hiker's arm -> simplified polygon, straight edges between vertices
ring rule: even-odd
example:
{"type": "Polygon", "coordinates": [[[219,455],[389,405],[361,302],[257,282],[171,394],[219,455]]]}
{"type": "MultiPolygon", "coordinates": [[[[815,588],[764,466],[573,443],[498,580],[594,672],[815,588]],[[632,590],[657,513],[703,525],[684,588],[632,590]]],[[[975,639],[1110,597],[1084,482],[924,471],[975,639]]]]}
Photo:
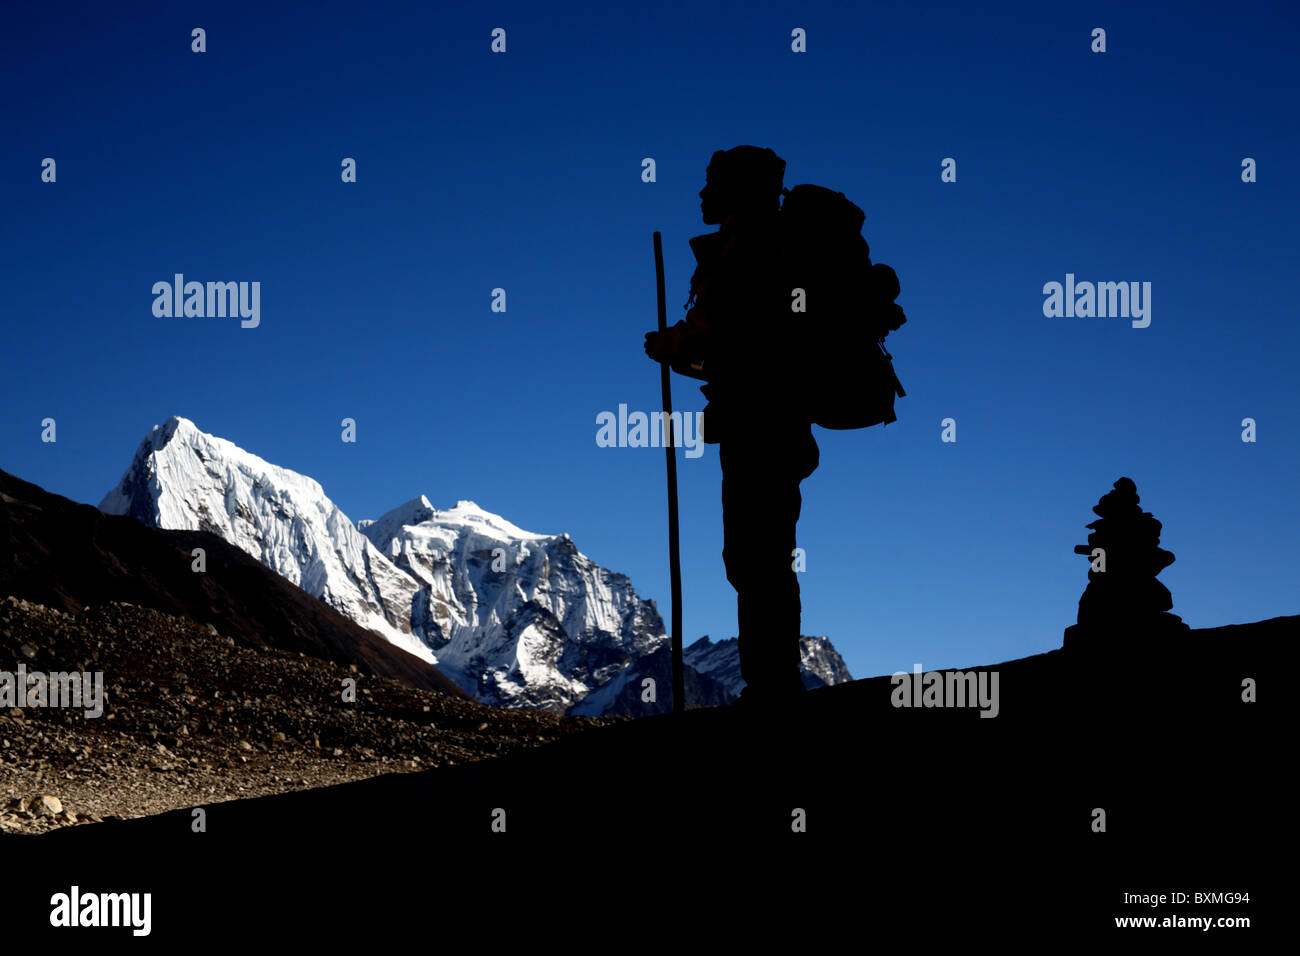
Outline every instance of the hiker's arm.
{"type": "Polygon", "coordinates": [[[657,361],[670,361],[679,357],[703,356],[712,338],[712,331],[705,312],[697,305],[690,310],[685,318],[676,323],[663,332],[648,332],[645,337],[645,353],[657,361]]]}

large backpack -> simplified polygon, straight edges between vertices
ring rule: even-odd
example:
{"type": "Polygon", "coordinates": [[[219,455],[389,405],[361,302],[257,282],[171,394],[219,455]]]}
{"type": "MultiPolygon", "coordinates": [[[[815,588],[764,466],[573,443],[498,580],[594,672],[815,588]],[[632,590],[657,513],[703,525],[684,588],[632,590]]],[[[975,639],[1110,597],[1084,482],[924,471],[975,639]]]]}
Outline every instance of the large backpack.
{"type": "Polygon", "coordinates": [[[783,253],[796,332],[798,377],[797,394],[802,398],[806,419],[828,429],[857,429],[896,421],[894,398],[906,396],[882,341],[907,321],[902,309],[894,301],[901,292],[896,272],[887,265],[871,262],[868,243],[861,233],[866,214],[842,193],[814,185],[799,185],[785,191],[780,217],[783,253]],[[804,290],[801,304],[793,290],[804,290]]]}

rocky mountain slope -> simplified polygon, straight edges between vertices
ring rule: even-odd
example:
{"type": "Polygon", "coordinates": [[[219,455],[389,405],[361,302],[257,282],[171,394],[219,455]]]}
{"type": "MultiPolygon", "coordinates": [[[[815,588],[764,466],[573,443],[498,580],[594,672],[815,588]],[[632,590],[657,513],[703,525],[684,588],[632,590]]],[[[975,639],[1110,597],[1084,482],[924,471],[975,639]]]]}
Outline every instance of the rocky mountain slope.
{"type": "MultiPolygon", "coordinates": [[[[1282,652],[1296,637],[1300,618],[1290,617],[1161,639],[1139,631],[1123,635],[1123,658],[1060,650],[972,669],[1001,676],[997,719],[963,706],[899,707],[888,675],[812,691],[781,709],[705,708],[600,726],[488,760],[208,806],[208,834],[191,836],[191,811],[70,827],[31,837],[0,832],[0,845],[22,870],[5,899],[23,933],[48,930],[51,895],[92,880],[83,861],[93,861],[93,889],[152,891],[155,936],[187,946],[196,930],[246,942],[248,927],[298,913],[295,932],[327,943],[350,931],[364,936],[450,918],[488,934],[505,905],[525,909],[524,922],[572,917],[576,891],[583,906],[642,919],[646,889],[670,895],[644,932],[674,932],[673,914],[706,897],[727,922],[720,932],[769,944],[774,934],[806,931],[810,912],[850,912],[866,905],[914,937],[937,919],[966,936],[975,925],[1028,941],[1115,930],[1118,915],[1245,916],[1266,927],[1274,873],[1286,873],[1287,843],[1280,838],[1287,798],[1286,694],[1243,700],[1243,679],[1280,688],[1290,672],[1282,652]],[[1152,908],[1124,896],[1178,887],[1250,894],[1250,901],[1152,908]],[[451,918],[436,911],[442,894],[455,894],[451,918]],[[1248,783],[1224,768],[1249,767],[1248,783]]],[[[1217,936],[1247,939],[1249,930],[1214,928],[1217,936]]]]}
{"type": "Polygon", "coordinates": [[[458,696],[413,687],[295,651],[242,645],[212,626],[119,601],[68,613],[10,596],[0,600],[0,668],[11,670],[21,661],[27,673],[102,673],[102,713],[89,717],[83,707],[0,707],[0,830],[37,831],[112,817],[128,818],[190,806],[326,786],[383,774],[457,765],[553,741],[591,723],[534,711],[492,708],[458,696]]]}
{"type": "Polygon", "coordinates": [[[0,596],[9,595],[74,614],[87,607],[121,600],[214,627],[243,647],[279,649],[357,667],[362,673],[392,678],[409,686],[467,696],[433,666],[402,650],[378,634],[351,621],[218,536],[207,531],[168,531],[147,527],[127,517],[107,515],[91,506],[78,504],[0,471],[0,596]],[[203,550],[204,570],[195,570],[196,548],[203,550]]]}

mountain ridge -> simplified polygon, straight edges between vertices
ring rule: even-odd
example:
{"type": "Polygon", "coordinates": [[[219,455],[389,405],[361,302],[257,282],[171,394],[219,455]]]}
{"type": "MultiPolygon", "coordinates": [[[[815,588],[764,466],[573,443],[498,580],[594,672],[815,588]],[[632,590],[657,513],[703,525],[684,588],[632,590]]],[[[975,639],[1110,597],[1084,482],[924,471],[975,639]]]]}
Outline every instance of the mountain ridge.
{"type": "MultiPolygon", "coordinates": [[[[597,691],[615,713],[645,713],[640,701],[616,699],[611,682],[627,685],[639,663],[669,644],[666,629],[654,601],[640,597],[628,576],[605,568],[581,552],[567,533],[544,534],[525,530],[463,497],[450,509],[439,509],[421,492],[373,519],[349,520],[313,478],[276,465],[200,428],[187,418],[172,416],[146,433],[121,479],[99,503],[105,513],[127,515],[155,528],[211,531],[360,625],[377,632],[402,649],[432,664],[464,691],[484,703],[578,713],[595,712],[577,705],[597,691]]],[[[707,665],[718,669],[719,680],[690,682],[714,703],[733,701],[742,684],[734,639],[713,649],[707,665]]],[[[804,647],[805,683],[811,687],[852,679],[828,640],[822,639],[830,652],[804,647]]],[[[657,706],[670,709],[671,700],[660,695],[657,706]]]]}

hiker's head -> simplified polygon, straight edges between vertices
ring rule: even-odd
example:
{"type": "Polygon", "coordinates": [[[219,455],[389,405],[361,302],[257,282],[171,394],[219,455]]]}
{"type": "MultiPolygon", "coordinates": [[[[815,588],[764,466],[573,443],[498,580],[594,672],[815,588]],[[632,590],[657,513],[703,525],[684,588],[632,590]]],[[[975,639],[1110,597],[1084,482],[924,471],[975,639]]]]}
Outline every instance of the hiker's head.
{"type": "Polygon", "coordinates": [[[786,163],[770,149],[743,145],[728,150],[715,152],[706,170],[706,184],[700,192],[702,217],[705,224],[719,224],[731,213],[776,212],[779,206],[786,163]]]}

